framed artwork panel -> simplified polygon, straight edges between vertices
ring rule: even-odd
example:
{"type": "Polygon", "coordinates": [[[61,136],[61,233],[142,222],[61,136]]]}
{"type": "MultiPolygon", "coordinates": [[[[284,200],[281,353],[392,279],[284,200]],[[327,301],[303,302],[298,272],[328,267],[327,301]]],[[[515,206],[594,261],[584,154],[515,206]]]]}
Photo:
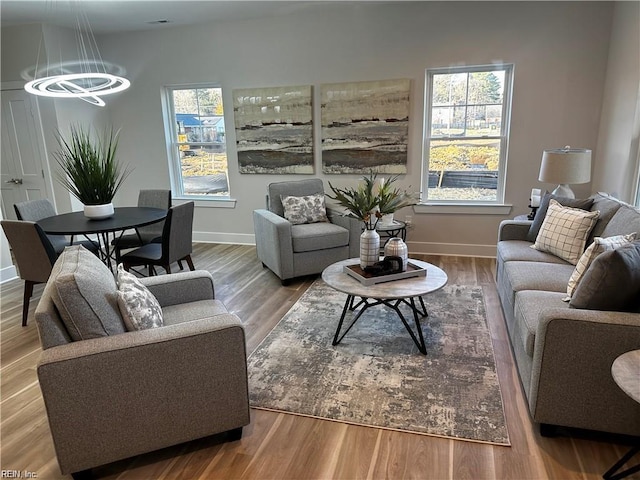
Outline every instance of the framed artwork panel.
{"type": "Polygon", "coordinates": [[[328,174],[352,173],[363,174],[372,172],[395,174],[403,174],[407,172],[407,146],[408,142],[410,79],[389,80],[329,84],[321,85],[322,170],[328,174]]]}
{"type": "Polygon", "coordinates": [[[312,86],[289,86],[281,87],[233,89],[233,104],[238,160],[240,173],[255,174],[314,174],[313,149],[312,95],[312,86]]]}

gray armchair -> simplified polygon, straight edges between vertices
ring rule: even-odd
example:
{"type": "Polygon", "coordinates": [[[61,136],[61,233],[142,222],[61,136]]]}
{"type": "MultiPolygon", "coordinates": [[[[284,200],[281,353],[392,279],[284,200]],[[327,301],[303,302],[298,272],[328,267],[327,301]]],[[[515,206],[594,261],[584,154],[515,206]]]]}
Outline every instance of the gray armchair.
{"type": "Polygon", "coordinates": [[[327,208],[328,222],[294,225],[285,219],[281,196],[302,196],[324,193],[322,179],[313,179],[273,183],[268,185],[267,208],[255,210],[253,216],[257,254],[262,263],[276,274],[285,285],[289,279],[300,276],[321,273],[327,266],[338,261],[359,256],[359,239],[361,231],[360,222],[327,208]]]}
{"type": "Polygon", "coordinates": [[[166,447],[223,432],[234,441],[242,436],[242,427],[250,422],[246,362],[245,333],[239,317],[228,313],[224,305],[215,298],[211,275],[205,271],[188,272],[141,279],[158,300],[162,308],[164,327],[127,332],[118,316],[115,281],[111,272],[94,256],[79,247],[68,247],[55,264],[36,311],[36,320],[43,350],[37,366],[37,372],[61,473],[82,477],[91,468],[166,447]],[[80,333],[83,340],[72,341],[80,333]],[[97,315],[100,320],[89,325],[97,315]]]}

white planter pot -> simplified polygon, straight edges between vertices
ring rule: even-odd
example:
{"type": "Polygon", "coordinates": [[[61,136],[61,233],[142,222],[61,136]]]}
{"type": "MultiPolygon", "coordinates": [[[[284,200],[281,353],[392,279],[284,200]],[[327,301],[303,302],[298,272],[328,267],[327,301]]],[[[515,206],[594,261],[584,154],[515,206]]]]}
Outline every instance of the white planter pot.
{"type": "Polygon", "coordinates": [[[84,205],[84,215],[88,218],[92,220],[99,220],[108,218],[114,215],[114,208],[112,202],[107,204],[97,205],[84,205]]]}
{"type": "Polygon", "coordinates": [[[381,219],[380,221],[380,225],[383,226],[389,226],[393,224],[394,222],[394,215],[395,214],[392,213],[388,214],[384,214],[381,219]]]}
{"type": "Polygon", "coordinates": [[[370,266],[379,261],[380,253],[380,236],[376,230],[365,229],[360,237],[360,265],[363,269],[368,266],[370,266]]]}

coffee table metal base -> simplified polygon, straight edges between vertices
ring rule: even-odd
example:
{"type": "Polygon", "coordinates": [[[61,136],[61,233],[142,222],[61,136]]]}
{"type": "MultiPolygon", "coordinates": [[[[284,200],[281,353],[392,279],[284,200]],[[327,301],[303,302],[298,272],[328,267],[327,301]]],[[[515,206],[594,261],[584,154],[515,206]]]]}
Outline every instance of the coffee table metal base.
{"type": "Polygon", "coordinates": [[[348,295],[344,305],[342,313],[332,344],[338,345],[359,319],[366,310],[377,305],[384,305],[394,310],[404,325],[418,349],[422,354],[426,355],[427,351],[421,327],[419,321],[420,317],[425,318],[428,314],[422,296],[387,300],[389,299],[373,299],[361,297],[359,302],[354,305],[355,295],[348,295]],[[417,336],[414,332],[399,307],[402,304],[408,305],[412,312],[417,332],[417,336]],[[341,335],[341,332],[347,312],[355,310],[362,306],[351,323],[341,335]],[[420,308],[416,305],[416,298],[419,300],[420,308]]]}

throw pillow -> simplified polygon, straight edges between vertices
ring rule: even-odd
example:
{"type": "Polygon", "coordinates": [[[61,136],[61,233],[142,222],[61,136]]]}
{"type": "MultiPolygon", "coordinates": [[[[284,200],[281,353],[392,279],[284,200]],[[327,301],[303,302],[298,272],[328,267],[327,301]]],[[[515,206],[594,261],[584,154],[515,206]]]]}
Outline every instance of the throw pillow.
{"type": "Polygon", "coordinates": [[[527,235],[527,240],[534,243],[546,216],[550,200],[555,200],[565,207],[578,208],[584,210],[588,210],[592,207],[594,200],[590,198],[588,199],[573,199],[565,197],[560,197],[546,192],[541,202],[527,235]]]}
{"type": "Polygon", "coordinates": [[[323,222],[329,222],[326,213],[325,198],[325,194],[315,194],[300,197],[292,196],[282,196],[281,199],[284,210],[284,217],[293,224],[301,224],[323,222]]]}
{"type": "Polygon", "coordinates": [[[136,276],[126,271],[119,263],[117,273],[118,292],[117,293],[118,303],[123,319],[128,331],[140,330],[163,326],[163,320],[162,309],[154,295],[140,281],[136,276]]]}
{"type": "Polygon", "coordinates": [[[594,260],[578,285],[570,302],[570,306],[577,308],[608,311],[623,311],[640,312],[640,241],[635,241],[621,247],[603,253],[594,260]]]}
{"type": "Polygon", "coordinates": [[[567,288],[567,296],[563,301],[569,301],[584,274],[594,260],[601,254],[632,242],[636,238],[636,233],[626,235],[619,235],[605,238],[595,237],[593,242],[586,250],[580,258],[569,280],[567,288]]]}
{"type": "Polygon", "coordinates": [[[533,246],[537,250],[551,253],[575,265],[584,251],[588,235],[595,224],[599,215],[599,211],[589,212],[577,208],[564,207],[555,200],[551,198],[546,216],[533,246]]]}
{"type": "Polygon", "coordinates": [[[117,286],[112,272],[92,253],[80,245],[68,246],[58,258],[52,269],[48,282],[51,286],[52,299],[72,340],[77,341],[124,333],[126,329],[119,311],[117,300],[117,286]]]}

